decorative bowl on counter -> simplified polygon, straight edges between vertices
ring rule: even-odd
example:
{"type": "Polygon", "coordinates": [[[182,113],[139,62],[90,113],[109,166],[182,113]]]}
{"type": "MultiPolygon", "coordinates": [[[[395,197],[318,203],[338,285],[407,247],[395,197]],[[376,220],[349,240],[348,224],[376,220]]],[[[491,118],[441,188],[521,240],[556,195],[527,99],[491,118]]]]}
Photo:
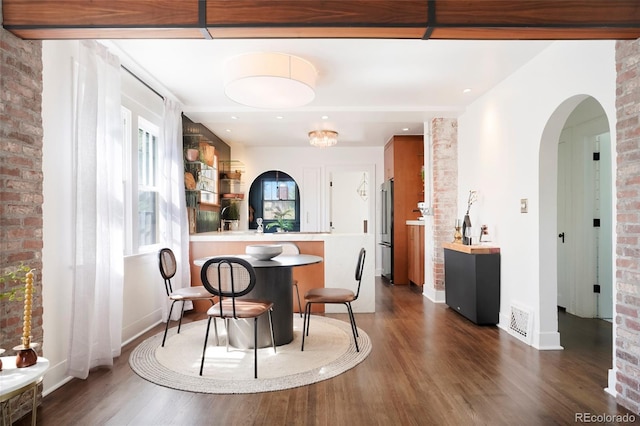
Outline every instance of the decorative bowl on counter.
{"type": "Polygon", "coordinates": [[[280,255],[283,250],[282,245],[274,244],[259,244],[257,245],[248,245],[245,250],[245,253],[258,260],[269,260],[276,256],[280,255]]]}

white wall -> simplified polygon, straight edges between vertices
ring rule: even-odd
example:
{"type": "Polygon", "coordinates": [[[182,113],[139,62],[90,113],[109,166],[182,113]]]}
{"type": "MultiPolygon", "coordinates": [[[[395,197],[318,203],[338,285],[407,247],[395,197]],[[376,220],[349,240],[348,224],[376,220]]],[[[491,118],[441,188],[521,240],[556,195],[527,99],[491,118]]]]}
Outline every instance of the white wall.
{"type": "MultiPolygon", "coordinates": [[[[43,153],[44,194],[43,211],[43,317],[44,339],[41,355],[50,360],[51,368],[45,377],[43,393],[47,394],[68,380],[66,373],[67,352],[70,324],[70,303],[72,292],[72,244],[71,231],[74,225],[71,221],[74,201],[70,190],[72,179],[72,103],[72,59],[77,53],[78,41],[44,41],[43,46],[43,153]]],[[[159,275],[155,252],[147,254],[127,257],[125,263],[123,330],[123,342],[128,341],[160,321],[162,296],[164,292],[159,275]]],[[[158,104],[162,109],[162,103],[157,96],[139,87],[130,78],[124,77],[123,87],[133,99],[125,100],[130,108],[144,110],[143,105],[158,113],[158,104]],[[137,107],[132,100],[138,99],[137,107]]]]}
{"type": "MultiPolygon", "coordinates": [[[[575,98],[574,106],[587,95],[593,96],[605,108],[610,128],[615,129],[615,41],[572,42],[556,42],[470,106],[459,119],[459,218],[465,214],[468,190],[479,190],[479,201],[471,207],[471,219],[474,226],[487,224],[494,242],[501,247],[501,327],[508,327],[510,305],[513,301],[532,310],[534,317],[533,346],[543,349],[560,348],[555,300],[555,271],[540,270],[540,265],[555,264],[556,247],[555,208],[557,200],[551,195],[542,202],[554,204],[545,208],[540,203],[540,179],[552,180],[557,174],[557,138],[572,107],[568,108],[555,133],[555,152],[541,145],[549,120],[567,99],[575,98]],[[524,198],[528,199],[528,213],[520,214],[520,201],[524,198]]],[[[612,151],[616,142],[612,139],[612,151]]],[[[555,188],[548,190],[555,194],[555,188]]]]}

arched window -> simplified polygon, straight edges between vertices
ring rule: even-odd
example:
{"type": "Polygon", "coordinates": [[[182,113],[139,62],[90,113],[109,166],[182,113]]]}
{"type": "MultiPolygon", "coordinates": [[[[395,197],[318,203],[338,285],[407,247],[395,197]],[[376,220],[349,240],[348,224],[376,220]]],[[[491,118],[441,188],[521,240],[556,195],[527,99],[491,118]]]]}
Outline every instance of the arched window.
{"type": "Polygon", "coordinates": [[[294,179],[284,172],[276,170],[272,170],[260,174],[252,183],[249,192],[249,229],[257,229],[256,218],[263,218],[264,232],[275,232],[281,227],[286,231],[300,231],[300,198],[299,189],[294,179]]]}

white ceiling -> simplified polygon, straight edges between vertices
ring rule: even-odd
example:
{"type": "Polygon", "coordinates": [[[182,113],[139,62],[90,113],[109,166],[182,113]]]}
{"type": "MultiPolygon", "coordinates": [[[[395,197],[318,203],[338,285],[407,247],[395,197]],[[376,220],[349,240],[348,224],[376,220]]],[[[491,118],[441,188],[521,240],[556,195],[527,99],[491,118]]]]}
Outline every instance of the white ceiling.
{"type": "Polygon", "coordinates": [[[120,55],[124,65],[160,92],[170,92],[183,104],[185,114],[192,120],[203,124],[230,145],[261,146],[308,146],[307,133],[319,127],[339,131],[339,146],[382,146],[394,134],[423,134],[423,122],[435,117],[456,117],[472,102],[538,54],[551,43],[544,41],[470,41],[359,39],[260,39],[256,40],[120,40],[109,43],[120,55]],[[227,59],[238,54],[258,51],[282,52],[302,57],[313,63],[318,71],[315,99],[306,106],[290,110],[260,110],[236,104],[225,96],[223,85],[223,65],[227,59]],[[472,90],[463,94],[465,88],[472,90]]]}

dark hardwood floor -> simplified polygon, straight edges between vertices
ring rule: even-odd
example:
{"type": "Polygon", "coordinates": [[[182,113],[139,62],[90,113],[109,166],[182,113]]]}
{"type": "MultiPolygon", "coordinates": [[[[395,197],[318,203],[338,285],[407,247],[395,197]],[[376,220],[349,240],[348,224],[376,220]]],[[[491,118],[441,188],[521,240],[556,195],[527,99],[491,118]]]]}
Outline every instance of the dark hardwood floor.
{"type": "MultiPolygon", "coordinates": [[[[277,392],[243,395],[204,395],[172,390],[149,383],[132,372],[128,364],[129,354],[139,341],[162,330],[160,325],[125,348],[112,369],[98,369],[86,380],[74,380],[46,397],[38,411],[38,425],[390,425],[532,425],[575,424],[575,413],[608,414],[627,414],[604,389],[607,385],[607,373],[612,361],[611,324],[603,320],[581,319],[561,313],[560,318],[563,351],[539,351],[522,343],[496,327],[475,325],[442,304],[431,303],[414,288],[403,286],[388,286],[376,280],[376,314],[357,314],[358,326],[371,337],[373,349],[368,358],[358,366],[335,378],[308,386],[277,392]]],[[[31,417],[27,415],[15,424],[28,426],[31,417]]],[[[330,315],[347,321],[346,313],[330,315]]],[[[199,315],[189,315],[188,320],[200,319],[199,315]]]]}

